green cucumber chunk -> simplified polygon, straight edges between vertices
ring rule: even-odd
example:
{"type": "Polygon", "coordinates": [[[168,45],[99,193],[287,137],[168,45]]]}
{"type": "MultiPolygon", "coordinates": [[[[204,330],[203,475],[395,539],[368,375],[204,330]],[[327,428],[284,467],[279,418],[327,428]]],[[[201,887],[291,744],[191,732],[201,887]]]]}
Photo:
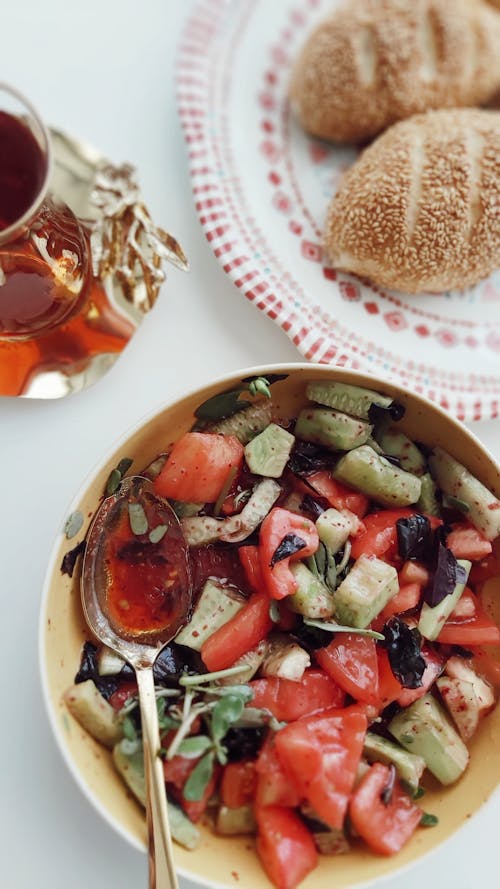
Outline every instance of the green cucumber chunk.
{"type": "Polygon", "coordinates": [[[332,507],[324,511],[318,518],[315,523],[320,541],[326,546],[333,555],[337,553],[345,544],[352,530],[352,523],[347,515],[332,507]]]}
{"type": "Polygon", "coordinates": [[[469,754],[467,748],[451,723],[443,708],[431,694],[427,693],[395,716],[389,724],[389,731],[404,748],[423,758],[429,771],[444,785],[452,784],[462,775],[469,761],[469,754]]]}
{"type": "Polygon", "coordinates": [[[424,456],[412,440],[396,427],[392,425],[382,424],[374,433],[375,438],[384,453],[399,460],[401,468],[416,475],[421,476],[426,472],[426,461],[424,456]]]}
{"type": "Polygon", "coordinates": [[[176,643],[186,646],[199,652],[203,644],[209,636],[226,623],[242,608],[245,602],[244,597],[232,588],[225,587],[214,579],[208,579],[204,584],[201,594],[189,623],[179,631],[175,638],[176,643]]]}
{"type": "Polygon", "coordinates": [[[372,426],[364,421],[335,410],[330,410],[322,408],[308,408],[300,411],[295,428],[295,434],[297,438],[334,450],[348,451],[366,442],[372,431],[372,426]]]}
{"type": "Polygon", "coordinates": [[[367,627],[399,590],[398,579],[396,569],[376,557],[363,554],[357,560],[347,575],[337,588],[334,596],[335,616],[339,623],[355,628],[362,629],[367,627]]]}
{"type": "Polygon", "coordinates": [[[487,488],[460,463],[440,447],[436,447],[433,454],[429,459],[429,468],[438,486],[443,492],[459,501],[463,501],[468,507],[467,517],[476,528],[483,533],[488,540],[493,540],[500,535],[500,502],[491,491],[487,488]]]}
{"type": "Polygon", "coordinates": [[[297,562],[290,565],[290,569],[297,583],[297,589],[287,600],[289,606],[294,612],[313,619],[330,618],[334,612],[334,595],[302,562],[297,562]]]}
{"type": "Polygon", "coordinates": [[[235,808],[230,808],[222,804],[218,811],[215,825],[215,829],[218,834],[225,836],[230,836],[246,834],[254,834],[257,830],[257,825],[255,816],[253,806],[249,805],[245,805],[235,808]]]}
{"type": "Polygon", "coordinates": [[[117,712],[101,694],[92,680],[90,679],[84,682],[72,685],[64,694],[64,700],[68,709],[72,715],[91,736],[104,745],[111,748],[121,739],[123,733],[121,723],[118,717],[117,712]]]}
{"type": "Polygon", "coordinates": [[[418,477],[392,464],[387,460],[379,455],[368,445],[363,445],[342,456],[338,462],[333,473],[335,478],[363,493],[380,503],[387,506],[406,506],[417,502],[420,496],[421,488],[421,482],[418,477]]]}
{"type": "Polygon", "coordinates": [[[456,562],[466,570],[466,579],[462,582],[456,584],[452,593],[444,597],[440,603],[433,607],[424,602],[422,606],[420,617],[418,625],[418,629],[422,636],[431,641],[435,640],[438,636],[444,624],[456,606],[464,590],[471,567],[471,562],[464,559],[458,559],[456,562]]]}
{"type": "Polygon", "coordinates": [[[209,430],[227,435],[234,435],[244,446],[271,423],[272,411],[272,403],[266,399],[251,404],[246,408],[238,412],[227,418],[210,425],[209,430]]]}
{"type": "Polygon", "coordinates": [[[369,389],[339,382],[319,381],[309,383],[306,390],[306,395],[311,401],[331,407],[362,419],[369,419],[369,412],[371,407],[374,403],[388,409],[393,403],[393,399],[369,389]]]}
{"type": "Polygon", "coordinates": [[[425,515],[429,515],[441,517],[441,510],[437,494],[437,488],[431,474],[427,472],[421,476],[421,491],[417,506],[419,512],[425,515]]]}
{"type": "MultiPolygon", "coordinates": [[[[113,747],[113,759],[115,767],[137,800],[145,807],[146,803],[146,791],[143,752],[141,743],[133,753],[128,752],[124,740],[113,747]]],[[[196,827],[176,804],[167,799],[168,818],[172,837],[178,844],[189,850],[194,850],[199,844],[201,837],[200,833],[196,827]]]]}
{"type": "Polygon", "coordinates": [[[393,764],[401,781],[407,785],[412,794],[416,793],[426,764],[422,757],[410,752],[392,741],[372,732],[368,731],[365,737],[363,751],[365,757],[370,763],[379,762],[388,765],[393,764]]]}
{"type": "Polygon", "coordinates": [[[271,423],[260,433],[251,440],[245,447],[244,451],[247,464],[252,473],[272,478],[279,478],[283,472],[295,441],[295,437],[286,430],[275,423],[271,423]]]}

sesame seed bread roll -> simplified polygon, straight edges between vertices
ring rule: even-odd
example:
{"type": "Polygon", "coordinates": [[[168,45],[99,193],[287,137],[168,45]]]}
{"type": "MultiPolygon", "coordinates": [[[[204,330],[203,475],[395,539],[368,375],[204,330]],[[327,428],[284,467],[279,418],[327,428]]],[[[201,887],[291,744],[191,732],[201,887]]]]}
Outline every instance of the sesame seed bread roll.
{"type": "Polygon", "coordinates": [[[318,26],[305,45],[292,73],[290,96],[292,107],[303,127],[317,137],[335,141],[367,141],[394,122],[431,109],[480,105],[488,101],[500,87],[500,14],[481,0],[351,0],[318,26]]]}
{"type": "Polygon", "coordinates": [[[344,176],[329,209],[324,238],[326,251],[335,267],[370,279],[379,285],[409,293],[426,291],[439,292],[471,286],[500,267],[500,113],[475,109],[455,109],[429,112],[395,124],[367,148],[344,176]]]}

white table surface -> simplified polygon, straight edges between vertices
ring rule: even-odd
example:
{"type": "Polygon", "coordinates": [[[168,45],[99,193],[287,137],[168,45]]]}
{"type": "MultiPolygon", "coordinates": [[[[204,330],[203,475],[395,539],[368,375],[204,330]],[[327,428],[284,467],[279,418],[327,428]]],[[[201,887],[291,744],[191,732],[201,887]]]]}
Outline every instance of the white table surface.
{"type": "MultiPolygon", "coordinates": [[[[87,139],[116,162],[128,160],[138,167],[144,197],[156,221],[177,235],[190,259],[192,272],[185,274],[172,270],[157,305],[110,373],[87,392],[57,401],[0,399],[0,450],[3,471],[0,502],[2,537],[0,565],[1,668],[0,791],[0,886],[4,889],[136,889],[146,886],[146,858],[121,840],[93,810],[66,769],[50,730],[41,695],[37,641],[39,602],[49,553],[72,496],[106,450],[134,423],[186,388],[199,385],[209,377],[252,364],[301,360],[293,345],[275,325],[250,305],[225,277],[202,234],[194,210],[182,136],[176,114],[173,85],[175,53],[183,22],[194,5],[190,0],[43,0],[4,3],[2,9],[0,78],[18,86],[37,106],[47,122],[87,139]]],[[[474,889],[498,886],[498,832],[500,801],[499,794],[449,842],[409,873],[379,883],[380,889],[439,887],[443,889],[474,889]]],[[[500,457],[500,425],[486,422],[474,426],[477,435],[500,457]]],[[[182,880],[182,889],[192,889],[192,884],[182,880]]]]}

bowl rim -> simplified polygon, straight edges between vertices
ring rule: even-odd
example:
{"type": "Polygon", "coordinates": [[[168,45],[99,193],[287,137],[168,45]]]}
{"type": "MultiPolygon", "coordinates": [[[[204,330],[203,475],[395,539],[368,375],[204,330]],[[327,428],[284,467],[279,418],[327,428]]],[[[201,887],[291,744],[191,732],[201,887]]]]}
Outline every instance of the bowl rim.
{"type": "MultiPolygon", "coordinates": [[[[160,403],[131,424],[107,446],[105,453],[86,473],[62,515],[59,535],[55,538],[46,567],[39,608],[38,641],[38,666],[45,710],[58,749],[69,771],[83,795],[98,814],[117,834],[139,852],[147,852],[146,845],[120,823],[104,806],[89,788],[67,748],[64,734],[52,705],[45,651],[45,639],[49,593],[59,551],[65,518],[78,506],[89,486],[110,459],[133,435],[157,419],[160,415],[207,386],[216,387],[234,382],[238,377],[263,376],[267,373],[292,373],[296,371],[323,370],[326,376],[339,374],[362,379],[364,387],[372,376],[369,372],[315,362],[281,362],[255,365],[234,369],[198,385],[185,387],[172,399],[160,403]]],[[[413,401],[440,414],[454,426],[460,427],[464,435],[500,470],[500,463],[472,430],[445,409],[422,394],[404,388],[400,383],[387,377],[373,375],[373,388],[385,384],[406,394],[413,401]]],[[[466,826],[465,822],[435,846],[419,855],[413,860],[395,867],[390,874],[381,874],[370,879],[350,884],[350,889],[370,889],[385,880],[401,876],[445,847],[466,826]]],[[[227,883],[214,882],[176,863],[176,873],[205,889],[228,889],[227,883]]],[[[467,820],[468,825],[500,791],[500,781],[489,795],[467,820]]]]}

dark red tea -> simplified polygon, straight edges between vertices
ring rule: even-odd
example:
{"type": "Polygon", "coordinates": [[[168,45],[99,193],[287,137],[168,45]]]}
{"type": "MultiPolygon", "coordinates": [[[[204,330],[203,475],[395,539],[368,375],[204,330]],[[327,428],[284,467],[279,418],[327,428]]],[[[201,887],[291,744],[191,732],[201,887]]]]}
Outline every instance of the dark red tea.
{"type": "Polygon", "coordinates": [[[0,232],[21,218],[35,201],[44,183],[47,169],[47,160],[28,126],[19,118],[0,110],[0,232]]]}

